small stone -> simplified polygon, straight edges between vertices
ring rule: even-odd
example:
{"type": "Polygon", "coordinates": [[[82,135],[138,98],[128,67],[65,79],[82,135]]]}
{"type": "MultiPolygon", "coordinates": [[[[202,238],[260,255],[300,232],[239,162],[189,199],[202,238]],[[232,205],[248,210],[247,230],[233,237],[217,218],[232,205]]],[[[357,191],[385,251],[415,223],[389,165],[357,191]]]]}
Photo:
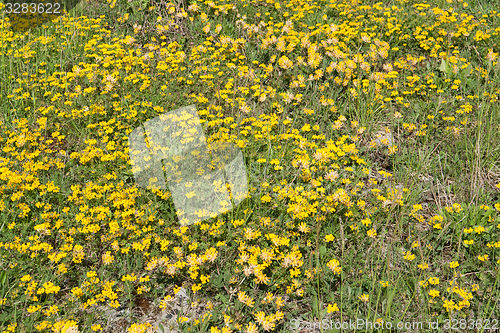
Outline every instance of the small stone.
{"type": "Polygon", "coordinates": [[[374,140],[377,144],[377,146],[393,146],[394,142],[394,139],[392,133],[388,133],[384,131],[381,131],[377,133],[374,140]]]}

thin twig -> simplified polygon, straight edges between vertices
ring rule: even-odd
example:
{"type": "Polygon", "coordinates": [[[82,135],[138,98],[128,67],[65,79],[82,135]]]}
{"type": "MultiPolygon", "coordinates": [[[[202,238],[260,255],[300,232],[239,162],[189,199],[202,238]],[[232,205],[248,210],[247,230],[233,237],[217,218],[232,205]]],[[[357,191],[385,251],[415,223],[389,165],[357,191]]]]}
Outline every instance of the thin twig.
{"type": "Polygon", "coordinates": [[[340,233],[342,244],[342,249],[341,247],[342,253],[342,260],[344,257],[344,250],[345,242],[344,238],[343,223],[341,216],[339,216],[340,224],[340,233]]]}
{"type": "MultiPolygon", "coordinates": [[[[440,170],[443,181],[444,181],[444,176],[442,166],[440,160],[441,159],[438,159],[440,167],[440,170]]],[[[448,201],[448,197],[446,196],[446,192],[445,194],[445,198],[447,206],[450,206],[450,203],[448,201]]],[[[439,189],[438,190],[439,192],[439,189]]]]}

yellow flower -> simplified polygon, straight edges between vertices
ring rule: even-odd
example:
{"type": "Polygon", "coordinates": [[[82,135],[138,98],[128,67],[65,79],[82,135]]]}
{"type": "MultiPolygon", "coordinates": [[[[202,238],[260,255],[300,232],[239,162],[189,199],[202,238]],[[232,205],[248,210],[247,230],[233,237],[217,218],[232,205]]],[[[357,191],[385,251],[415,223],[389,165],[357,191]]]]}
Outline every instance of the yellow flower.
{"type": "Polygon", "coordinates": [[[91,329],[94,331],[99,331],[103,330],[102,326],[99,324],[95,324],[91,326],[91,329]]]}
{"type": "Polygon", "coordinates": [[[192,289],[192,290],[194,294],[201,289],[201,284],[194,284],[191,289],[192,289]]]}
{"type": "Polygon", "coordinates": [[[327,267],[331,270],[336,274],[340,274],[342,270],[342,269],[338,260],[334,259],[332,259],[327,263],[327,267]]]}
{"type": "Polygon", "coordinates": [[[428,264],[426,263],[421,263],[423,264],[419,264],[418,267],[419,268],[423,270],[427,269],[428,268],[428,264]]]}
{"type": "Polygon", "coordinates": [[[300,223],[300,224],[298,228],[300,232],[306,233],[310,231],[310,228],[305,224],[307,223],[304,222],[300,223]]]}
{"type": "Polygon", "coordinates": [[[327,314],[328,313],[338,312],[339,310],[339,309],[336,303],[335,302],[332,306],[332,304],[328,304],[327,310],[327,314]]]}
{"type": "Polygon", "coordinates": [[[29,314],[30,313],[33,313],[37,311],[41,308],[41,305],[36,305],[38,306],[29,306],[27,310],[29,314]]]}
{"type": "Polygon", "coordinates": [[[207,34],[210,32],[210,22],[208,22],[204,27],[202,30],[207,34]]]}
{"type": "Polygon", "coordinates": [[[439,284],[439,279],[435,277],[432,277],[428,279],[428,282],[431,284],[435,285],[439,284]]]}
{"type": "Polygon", "coordinates": [[[405,255],[404,254],[404,259],[410,261],[414,260],[416,257],[415,255],[408,251],[407,251],[405,255]]]}
{"type": "Polygon", "coordinates": [[[361,219],[362,224],[366,226],[370,225],[371,223],[371,219],[367,218],[362,220],[361,219]]]}
{"type": "Polygon", "coordinates": [[[200,278],[200,279],[203,285],[204,284],[206,283],[209,282],[210,278],[210,276],[201,275],[200,278]]]}
{"type": "Polygon", "coordinates": [[[107,265],[113,262],[114,260],[114,256],[111,255],[111,251],[106,251],[106,253],[102,255],[102,260],[105,265],[107,265]]]}
{"type": "Polygon", "coordinates": [[[432,289],[430,290],[429,291],[429,295],[433,297],[434,298],[439,296],[440,294],[440,292],[438,290],[432,289]]]}
{"type": "Polygon", "coordinates": [[[286,70],[293,67],[293,63],[288,57],[284,56],[282,56],[278,61],[278,65],[282,68],[286,70]]]}
{"type": "Polygon", "coordinates": [[[369,300],[369,296],[368,294],[364,294],[358,297],[358,298],[365,303],[367,303],[369,300]]]}
{"type": "Polygon", "coordinates": [[[86,273],[86,275],[89,279],[90,278],[97,276],[97,273],[94,271],[90,271],[86,273]]]}
{"type": "Polygon", "coordinates": [[[135,323],[131,325],[127,330],[128,333],[146,333],[148,330],[152,325],[149,323],[141,324],[137,324],[135,323]]]}
{"type": "Polygon", "coordinates": [[[74,296],[79,297],[83,296],[83,290],[79,287],[74,287],[71,291],[74,296]]]}
{"type": "Polygon", "coordinates": [[[247,293],[243,291],[239,291],[238,294],[238,300],[243,303],[250,307],[253,307],[254,303],[254,299],[245,294],[247,293]]]}
{"type": "Polygon", "coordinates": [[[129,275],[131,274],[126,274],[128,275],[123,276],[121,280],[124,281],[130,281],[132,282],[137,280],[137,276],[134,275],[136,274],[129,275]]]}
{"type": "Polygon", "coordinates": [[[258,333],[259,331],[257,326],[252,322],[251,322],[247,324],[246,329],[246,333],[258,333]]]}
{"type": "Polygon", "coordinates": [[[301,129],[301,131],[305,132],[309,132],[311,129],[310,125],[309,124],[305,124],[301,129]]]}
{"type": "Polygon", "coordinates": [[[489,257],[486,253],[485,255],[479,255],[478,258],[480,261],[489,261],[489,257]]]}
{"type": "Polygon", "coordinates": [[[331,234],[325,236],[325,240],[326,242],[330,242],[334,240],[336,238],[331,234]]]}
{"type": "Polygon", "coordinates": [[[376,230],[373,228],[367,231],[367,235],[372,238],[375,238],[377,234],[376,230]]]}
{"type": "Polygon", "coordinates": [[[54,324],[52,328],[55,332],[68,333],[77,333],[79,332],[77,323],[73,320],[66,321],[62,320],[64,321],[59,321],[54,324]]]}
{"type": "Polygon", "coordinates": [[[43,286],[44,291],[48,294],[53,293],[57,293],[61,288],[59,286],[55,286],[52,282],[49,281],[43,284],[43,286]]]}
{"type": "Polygon", "coordinates": [[[457,213],[458,213],[462,211],[462,208],[460,204],[456,203],[455,202],[452,206],[454,211],[457,213]]]}
{"type": "Polygon", "coordinates": [[[29,275],[24,275],[21,279],[21,281],[26,282],[30,281],[31,280],[31,276],[28,274],[29,275]]]}
{"type": "Polygon", "coordinates": [[[265,194],[265,195],[261,197],[261,201],[264,203],[270,202],[272,199],[269,195],[265,194]]]}

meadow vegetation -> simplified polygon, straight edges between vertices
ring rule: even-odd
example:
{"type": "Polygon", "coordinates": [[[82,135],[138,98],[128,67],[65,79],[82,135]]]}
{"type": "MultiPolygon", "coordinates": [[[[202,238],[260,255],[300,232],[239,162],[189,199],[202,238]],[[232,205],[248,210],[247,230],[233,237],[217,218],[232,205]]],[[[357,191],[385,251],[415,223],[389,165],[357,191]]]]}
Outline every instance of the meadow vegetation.
{"type": "Polygon", "coordinates": [[[291,319],[345,321],[361,319],[372,322],[439,322],[441,329],[453,318],[462,332],[481,332],[499,318],[500,182],[500,78],[499,69],[500,13],[494,1],[437,0],[433,1],[399,0],[236,1],[82,0],[71,12],[36,25],[31,22],[12,30],[12,18],[1,20],[0,116],[0,332],[158,332],[169,329],[144,317],[142,309],[154,316],[170,308],[176,292],[184,287],[200,314],[178,313],[176,332],[290,332],[291,319]],[[128,135],[147,120],[193,103],[197,108],[208,142],[232,142],[243,152],[250,190],[248,196],[233,210],[191,226],[180,226],[169,190],[148,190],[135,185],[128,149],[128,135]],[[111,327],[99,306],[130,309],[129,315],[111,327]],[[472,327],[469,319],[483,319],[472,327]]]}

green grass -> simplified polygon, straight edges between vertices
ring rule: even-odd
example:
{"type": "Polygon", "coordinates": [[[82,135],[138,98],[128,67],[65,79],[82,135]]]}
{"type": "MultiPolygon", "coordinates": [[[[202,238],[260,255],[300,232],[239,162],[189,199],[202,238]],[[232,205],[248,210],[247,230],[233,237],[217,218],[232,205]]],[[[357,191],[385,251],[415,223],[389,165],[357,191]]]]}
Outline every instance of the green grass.
{"type": "MultiPolygon", "coordinates": [[[[206,316],[186,321],[195,311],[179,312],[178,332],[292,331],[293,323],[339,323],[360,320],[424,324],[407,331],[436,331],[428,325],[436,322],[441,331],[484,332],[486,327],[468,326],[476,319],[499,321],[498,257],[500,221],[499,114],[498,97],[500,90],[498,51],[500,26],[494,2],[435,1],[424,7],[416,1],[362,2],[341,1],[310,3],[268,1],[220,3],[133,1],[81,1],[70,13],[25,31],[12,31],[1,25],[0,189],[0,331],[9,332],[118,332],[146,332],[158,325],[162,309],[172,307],[174,293],[182,286],[206,316]],[[249,196],[233,210],[182,229],[169,190],[153,191],[135,186],[128,150],[128,134],[143,123],[162,114],[192,104],[196,106],[208,142],[233,142],[243,153],[249,184],[249,196]],[[130,308],[129,315],[110,325],[101,306],[130,308]],[[153,258],[167,260],[163,265],[153,258]],[[150,319],[141,313],[146,308],[150,319]]],[[[359,329],[368,332],[391,332],[386,328],[359,329]]]]}

